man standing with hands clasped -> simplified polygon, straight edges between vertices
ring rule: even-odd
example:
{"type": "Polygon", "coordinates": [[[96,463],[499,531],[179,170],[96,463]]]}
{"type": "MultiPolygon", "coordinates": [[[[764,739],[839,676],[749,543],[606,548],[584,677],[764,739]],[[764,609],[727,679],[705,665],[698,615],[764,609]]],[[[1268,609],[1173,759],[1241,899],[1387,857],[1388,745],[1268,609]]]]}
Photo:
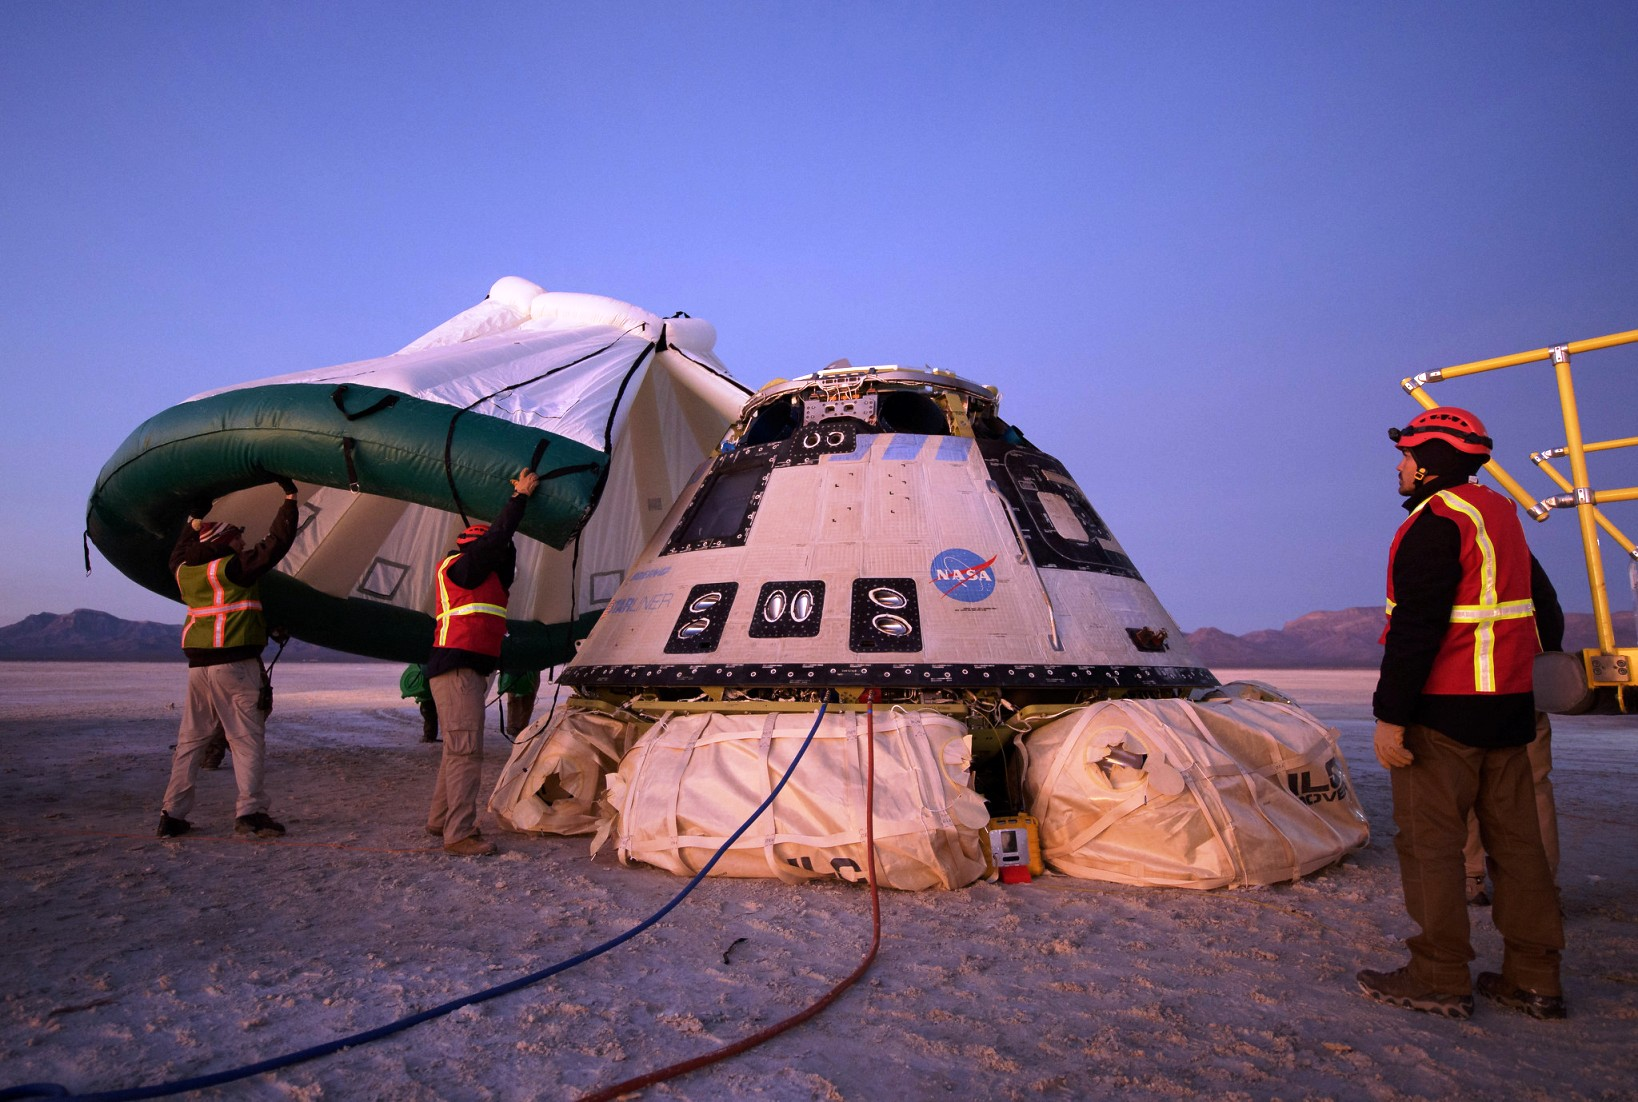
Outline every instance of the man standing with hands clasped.
{"type": "Polygon", "coordinates": [[[1501,973],[1480,972],[1476,990],[1501,1005],[1543,1019],[1566,1017],[1559,972],[1564,939],[1557,892],[1539,831],[1527,746],[1536,733],[1531,664],[1540,649],[1536,620],[1562,626],[1562,614],[1550,583],[1529,550],[1513,502],[1471,480],[1490,456],[1492,442],[1476,415],[1454,407],[1437,407],[1388,432],[1401,454],[1398,488],[1409,514],[1390,546],[1384,657],[1374,700],[1376,757],[1390,771],[1398,852],[1406,909],[1421,931],[1407,940],[1410,962],[1392,972],[1360,971],[1356,979],[1365,995],[1388,1004],[1466,1020],[1474,1007],[1463,856],[1469,810],[1475,811],[1494,879],[1493,918],[1505,945],[1501,973]]]}
{"type": "Polygon", "coordinates": [[[476,822],[483,753],[484,704],[490,676],[497,670],[506,631],[507,603],[517,564],[512,538],[540,479],[532,471],[523,470],[511,481],[514,493],[492,525],[472,524],[457,537],[457,547],[437,567],[435,589],[436,615],[434,643],[425,671],[442,729],[443,749],[426,830],[443,839],[445,852],[456,856],[484,856],[496,853],[496,846],[482,837],[476,822]]]}

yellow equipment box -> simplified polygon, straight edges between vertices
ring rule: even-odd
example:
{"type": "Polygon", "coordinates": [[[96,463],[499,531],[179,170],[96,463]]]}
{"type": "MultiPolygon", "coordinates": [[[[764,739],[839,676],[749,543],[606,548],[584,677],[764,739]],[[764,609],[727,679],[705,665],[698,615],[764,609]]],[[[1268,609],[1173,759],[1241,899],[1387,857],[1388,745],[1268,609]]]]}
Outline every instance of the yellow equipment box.
{"type": "Polygon", "coordinates": [[[1011,866],[1026,866],[1032,877],[1044,874],[1044,864],[1041,854],[1038,825],[1035,819],[1027,814],[993,817],[984,829],[985,841],[986,873],[990,874],[1011,866]]]}

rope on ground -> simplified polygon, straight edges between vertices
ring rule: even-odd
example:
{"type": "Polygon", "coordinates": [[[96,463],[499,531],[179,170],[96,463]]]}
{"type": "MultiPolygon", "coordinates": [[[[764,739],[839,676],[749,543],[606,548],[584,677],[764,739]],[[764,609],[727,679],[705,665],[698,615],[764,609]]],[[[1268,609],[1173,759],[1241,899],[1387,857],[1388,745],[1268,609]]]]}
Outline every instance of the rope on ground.
{"type": "MultiPolygon", "coordinates": [[[[829,1006],[867,971],[874,961],[879,947],[881,930],[879,895],[874,857],[873,824],[874,750],[873,708],[867,705],[867,766],[865,824],[867,863],[867,878],[871,893],[872,923],[872,942],[864,958],[857,968],[823,997],[808,1008],[746,1038],[693,1058],[614,1084],[582,1097],[578,1102],[609,1102],[621,1096],[666,1080],[672,1079],[746,1051],[812,1018],[829,1006]]],[[[880,698],[880,691],[872,689],[861,695],[860,700],[870,705],[880,698]]]]}
{"type": "Polygon", "coordinates": [[[22,1084],[0,1090],[0,1102],[40,1098],[62,1098],[85,1102],[130,1102],[212,1087],[291,1066],[378,1040],[469,1006],[520,990],[584,963],[628,941],[655,925],[686,898],[739,838],[769,808],[791,777],[818,731],[829,704],[822,701],[812,727],[779,781],[746,821],[735,831],[678,894],[654,914],[620,935],[557,964],[369,1030],[234,1069],[151,1086],[72,1096],[62,1085],[52,1083],[22,1084]]]}

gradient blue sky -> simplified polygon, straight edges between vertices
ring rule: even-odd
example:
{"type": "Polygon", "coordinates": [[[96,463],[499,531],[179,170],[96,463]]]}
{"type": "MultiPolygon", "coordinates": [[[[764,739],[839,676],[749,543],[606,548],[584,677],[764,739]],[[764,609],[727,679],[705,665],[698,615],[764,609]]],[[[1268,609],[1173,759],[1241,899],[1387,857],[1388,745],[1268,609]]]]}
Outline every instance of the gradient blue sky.
{"type": "MultiPolygon", "coordinates": [[[[833,361],[929,363],[1002,388],[1004,413],[1068,465],[1180,624],[1247,632],[1314,610],[1380,603],[1386,544],[1400,514],[1386,429],[1417,410],[1396,382],[1417,371],[1638,327],[1638,4],[1602,3],[677,4],[167,3],[9,3],[0,8],[0,335],[8,398],[0,412],[7,524],[0,540],[0,622],[87,606],[141,619],[175,619],[176,606],[127,581],[93,551],[94,574],[82,576],[83,505],[101,464],[145,417],[213,386],[385,354],[480,299],[502,274],[712,320],[724,362],[751,387],[833,361]]],[[[1550,367],[1533,365],[1432,390],[1489,421],[1503,460],[1533,491],[1553,492],[1525,456],[1563,442],[1550,367]]],[[[1638,349],[1589,354],[1576,367],[1589,439],[1638,434],[1638,349]]],[[[1528,532],[1571,608],[1590,608],[1574,522],[1566,514],[1528,532]]],[[[1594,456],[1594,485],[1638,485],[1638,453],[1594,456]]],[[[1624,558],[1605,540],[1617,608],[1631,608],[1624,558]]]]}

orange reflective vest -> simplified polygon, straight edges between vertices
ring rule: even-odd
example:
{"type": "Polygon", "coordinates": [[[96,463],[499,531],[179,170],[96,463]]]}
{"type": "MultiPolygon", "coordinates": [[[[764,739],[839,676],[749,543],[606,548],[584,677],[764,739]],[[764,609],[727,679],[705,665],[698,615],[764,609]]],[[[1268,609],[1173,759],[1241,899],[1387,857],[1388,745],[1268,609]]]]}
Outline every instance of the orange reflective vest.
{"type": "Polygon", "coordinates": [[[1531,692],[1533,656],[1541,651],[1535,625],[1531,581],[1531,558],[1513,501],[1474,482],[1434,493],[1416,507],[1395,534],[1390,552],[1387,591],[1387,611],[1390,623],[1395,606],[1392,568],[1402,539],[1424,507],[1454,522],[1459,530],[1462,574],[1450,615],[1450,623],[1423,689],[1423,693],[1464,695],[1531,692]]]}
{"type": "Polygon", "coordinates": [[[179,593],[189,609],[182,633],[182,646],[187,649],[216,649],[264,645],[268,638],[257,585],[244,586],[233,582],[226,575],[226,566],[234,557],[229,555],[204,564],[178,566],[176,576],[179,593]]]}
{"type": "Polygon", "coordinates": [[[457,553],[444,559],[437,570],[435,646],[458,649],[499,658],[506,633],[506,617],[509,592],[493,572],[475,589],[462,588],[448,577],[448,567],[459,557],[457,553]]]}

